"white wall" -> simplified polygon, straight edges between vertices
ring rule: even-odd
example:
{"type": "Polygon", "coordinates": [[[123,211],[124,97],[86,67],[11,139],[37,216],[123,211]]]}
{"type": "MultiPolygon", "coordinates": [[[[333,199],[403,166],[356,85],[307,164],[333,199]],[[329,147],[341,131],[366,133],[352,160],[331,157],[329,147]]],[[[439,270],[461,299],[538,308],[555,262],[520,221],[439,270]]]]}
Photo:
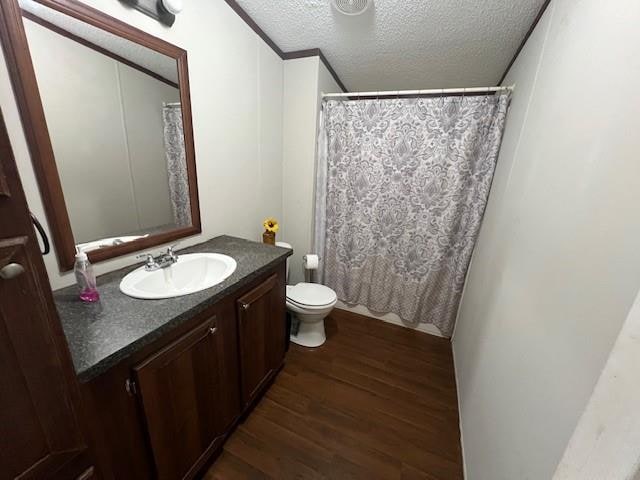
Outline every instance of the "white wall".
{"type": "MultiPolygon", "coordinates": [[[[263,218],[270,215],[282,218],[282,190],[279,178],[282,173],[282,116],[283,62],[244,22],[223,0],[191,0],[170,29],[138,12],[111,0],[94,0],[86,2],[95,8],[181,47],[188,52],[197,169],[203,229],[203,234],[181,241],[182,246],[198,243],[220,234],[230,234],[252,239],[260,239],[263,218]]],[[[0,62],[0,107],[4,115],[30,208],[48,227],[3,58],[0,62]]],[[[44,258],[53,289],[75,282],[71,274],[59,274],[54,254],[44,258]]],[[[95,270],[101,273],[135,263],[134,254],[99,264],[95,270]]]]}
{"type": "Polygon", "coordinates": [[[477,480],[550,479],[577,421],[586,404],[640,284],[640,222],[636,221],[640,194],[640,136],[636,133],[640,107],[636,90],[640,79],[639,31],[640,5],[636,0],[605,2],[598,0],[554,0],[504,83],[517,85],[490,199],[468,278],[453,342],[459,388],[461,423],[467,479],[477,480]]]}
{"type": "Polygon", "coordinates": [[[322,93],[333,93],[342,91],[318,56],[284,61],[284,113],[283,132],[284,136],[283,159],[283,197],[284,213],[281,231],[278,235],[278,239],[292,244],[295,253],[290,260],[290,272],[289,283],[294,284],[304,280],[304,271],[302,263],[302,256],[312,251],[316,162],[316,139],[320,105],[322,93]]]}
{"type": "Polygon", "coordinates": [[[315,149],[316,121],[318,105],[317,97],[318,87],[318,66],[320,62],[318,56],[284,61],[283,138],[283,210],[282,228],[278,235],[278,239],[289,243],[293,246],[294,254],[290,259],[289,283],[294,284],[304,280],[304,271],[302,265],[302,256],[310,251],[312,240],[313,196],[315,164],[315,149]]]}
{"type": "Polygon", "coordinates": [[[638,295],[624,325],[584,412],[580,419],[554,476],[554,480],[630,480],[640,478],[640,398],[640,384],[638,380],[638,366],[640,362],[640,295],[638,295]]]}
{"type": "MultiPolygon", "coordinates": [[[[317,98],[317,106],[318,112],[320,111],[323,93],[338,93],[343,92],[342,88],[338,85],[330,71],[326,68],[325,64],[321,61],[318,61],[318,75],[317,98]]],[[[316,121],[319,119],[318,115],[316,115],[316,121]]]]}

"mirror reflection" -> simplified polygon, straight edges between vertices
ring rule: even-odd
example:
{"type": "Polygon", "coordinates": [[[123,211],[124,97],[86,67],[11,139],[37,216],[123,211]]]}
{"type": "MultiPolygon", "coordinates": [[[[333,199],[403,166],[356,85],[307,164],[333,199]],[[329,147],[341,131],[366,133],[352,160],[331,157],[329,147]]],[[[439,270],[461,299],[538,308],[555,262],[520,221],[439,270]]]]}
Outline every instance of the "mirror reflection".
{"type": "Polygon", "coordinates": [[[87,24],[30,0],[22,0],[21,4],[25,29],[75,243],[86,251],[117,245],[174,229],[188,227],[192,224],[177,63],[175,59],[87,24]]]}

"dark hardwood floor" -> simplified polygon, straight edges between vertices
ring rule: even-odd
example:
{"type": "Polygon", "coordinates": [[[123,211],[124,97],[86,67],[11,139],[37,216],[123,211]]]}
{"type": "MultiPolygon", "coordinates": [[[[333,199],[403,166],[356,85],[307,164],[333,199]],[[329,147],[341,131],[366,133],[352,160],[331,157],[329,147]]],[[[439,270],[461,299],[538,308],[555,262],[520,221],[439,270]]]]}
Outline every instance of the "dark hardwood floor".
{"type": "Polygon", "coordinates": [[[322,347],[312,350],[292,345],[287,355],[285,366],[261,401],[227,441],[223,452],[205,476],[206,480],[226,479],[399,479],[453,480],[462,478],[456,390],[450,341],[336,309],[326,323],[328,340],[322,347]]]}

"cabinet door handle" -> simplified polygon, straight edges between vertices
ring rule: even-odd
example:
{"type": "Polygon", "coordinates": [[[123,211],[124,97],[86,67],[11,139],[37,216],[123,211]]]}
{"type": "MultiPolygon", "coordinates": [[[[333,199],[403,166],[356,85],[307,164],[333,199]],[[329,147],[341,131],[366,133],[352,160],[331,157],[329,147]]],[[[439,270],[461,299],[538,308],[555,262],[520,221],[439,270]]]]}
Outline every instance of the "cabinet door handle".
{"type": "Polygon", "coordinates": [[[217,327],[210,327],[209,330],[209,332],[212,336],[217,331],[217,327]]]}
{"type": "Polygon", "coordinates": [[[241,303],[241,308],[246,311],[247,310],[249,309],[250,305],[251,304],[245,303],[241,303]]]}
{"type": "Polygon", "coordinates": [[[131,379],[126,379],[125,382],[125,389],[127,393],[129,396],[133,396],[137,395],[137,387],[135,382],[131,379]]]}
{"type": "Polygon", "coordinates": [[[31,219],[34,226],[41,238],[42,244],[42,248],[41,252],[43,256],[50,252],[50,245],[49,240],[46,233],[44,229],[37,218],[34,214],[30,212],[31,219]]]}
{"type": "Polygon", "coordinates": [[[23,266],[17,263],[9,263],[0,269],[0,278],[5,280],[9,280],[13,279],[17,277],[25,272],[25,270],[23,266]]]}

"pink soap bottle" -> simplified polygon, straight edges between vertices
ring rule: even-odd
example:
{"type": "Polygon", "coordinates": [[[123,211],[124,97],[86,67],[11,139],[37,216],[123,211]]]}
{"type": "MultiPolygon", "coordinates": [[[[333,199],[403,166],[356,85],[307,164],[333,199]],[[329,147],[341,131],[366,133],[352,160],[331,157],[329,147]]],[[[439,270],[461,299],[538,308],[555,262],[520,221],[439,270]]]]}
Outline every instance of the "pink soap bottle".
{"type": "Polygon", "coordinates": [[[82,251],[78,251],[75,258],[74,272],[80,292],[79,296],[82,301],[91,303],[99,301],[100,297],[97,288],[95,275],[91,264],[86,253],[82,251]]]}

